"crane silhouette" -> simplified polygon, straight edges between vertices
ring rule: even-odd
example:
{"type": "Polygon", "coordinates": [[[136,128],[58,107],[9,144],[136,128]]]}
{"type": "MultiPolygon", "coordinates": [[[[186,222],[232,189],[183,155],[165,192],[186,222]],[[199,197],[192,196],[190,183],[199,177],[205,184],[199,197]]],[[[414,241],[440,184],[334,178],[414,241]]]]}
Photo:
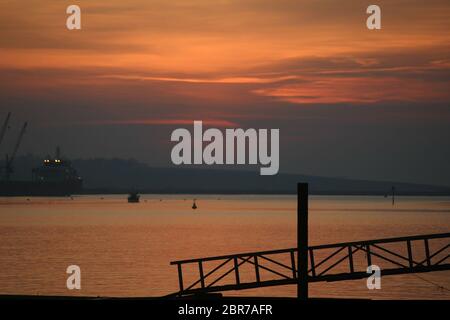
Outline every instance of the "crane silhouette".
{"type": "Polygon", "coordinates": [[[12,112],[8,112],[6,119],[4,123],[0,132],[0,146],[2,142],[8,128],[8,124],[10,119],[11,113],[12,112]]]}
{"type": "MultiPolygon", "coordinates": [[[[18,150],[23,139],[28,124],[29,123],[25,122],[20,131],[19,135],[15,144],[12,152],[10,155],[6,155],[5,172],[5,176],[6,182],[10,180],[11,173],[13,173],[13,163],[16,156],[18,150]]],[[[9,112],[4,123],[0,132],[0,145],[5,135],[8,128],[8,124],[10,119],[11,113],[9,112]]]]}

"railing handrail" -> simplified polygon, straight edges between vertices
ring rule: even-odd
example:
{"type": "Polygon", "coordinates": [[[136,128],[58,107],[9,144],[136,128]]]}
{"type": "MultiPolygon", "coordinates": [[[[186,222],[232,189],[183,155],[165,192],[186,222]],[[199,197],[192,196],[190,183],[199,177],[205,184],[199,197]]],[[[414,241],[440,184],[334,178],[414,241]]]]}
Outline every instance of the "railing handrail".
{"type": "Polygon", "coordinates": [[[360,245],[386,243],[396,242],[403,241],[409,241],[429,239],[444,238],[450,237],[450,233],[439,233],[437,234],[433,234],[419,235],[411,236],[397,237],[369,240],[346,242],[332,244],[318,245],[314,246],[310,246],[309,249],[320,249],[338,247],[343,246],[356,245],[360,245]]]}
{"type": "MultiPolygon", "coordinates": [[[[436,234],[432,234],[398,237],[386,238],[370,240],[357,241],[337,243],[321,245],[309,246],[308,250],[322,249],[358,245],[369,245],[383,243],[387,243],[401,241],[408,241],[443,238],[450,237],[450,233],[440,233],[436,234]]],[[[297,251],[297,248],[289,248],[287,249],[283,249],[263,251],[248,252],[228,255],[213,256],[202,258],[196,258],[192,259],[180,260],[170,262],[171,265],[183,264],[200,262],[218,260],[222,260],[237,257],[253,256],[273,254],[278,254],[290,252],[297,251]]]]}
{"type": "Polygon", "coordinates": [[[289,249],[284,249],[272,250],[264,251],[250,252],[234,254],[228,255],[214,256],[202,258],[198,258],[183,260],[174,261],[170,262],[171,265],[200,262],[201,261],[222,260],[237,257],[251,256],[258,255],[274,254],[283,253],[289,252],[298,250],[296,249],[298,248],[287,248],[289,249]]]}

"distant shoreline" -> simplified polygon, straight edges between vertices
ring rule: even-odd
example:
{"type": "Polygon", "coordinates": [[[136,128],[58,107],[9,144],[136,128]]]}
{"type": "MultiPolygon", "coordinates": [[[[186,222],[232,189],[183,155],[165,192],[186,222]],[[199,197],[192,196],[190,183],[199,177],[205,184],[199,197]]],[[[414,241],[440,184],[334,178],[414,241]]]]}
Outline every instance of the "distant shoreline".
{"type": "MultiPolygon", "coordinates": [[[[216,190],[179,190],[175,191],[163,190],[142,190],[136,189],[136,191],[141,194],[169,194],[178,195],[182,194],[189,195],[260,195],[295,195],[298,193],[291,191],[270,191],[266,190],[246,191],[216,190]]],[[[334,191],[316,191],[312,190],[308,195],[333,196],[380,196],[390,198],[392,195],[381,192],[349,191],[336,192],[334,191]]],[[[132,190],[124,189],[87,189],[78,195],[106,195],[127,194],[132,190]]],[[[399,196],[450,196],[450,192],[403,192],[399,191],[394,195],[399,196]]]]}
{"type": "MultiPolygon", "coordinates": [[[[78,159],[70,161],[83,181],[83,189],[69,191],[68,193],[93,194],[120,194],[129,193],[134,191],[143,194],[235,194],[239,195],[248,194],[262,194],[293,195],[297,193],[297,182],[304,182],[309,183],[309,194],[314,195],[334,195],[390,196],[394,187],[396,195],[423,196],[450,196],[450,185],[434,185],[393,181],[368,180],[339,177],[330,177],[299,174],[280,173],[273,176],[260,176],[257,172],[251,171],[235,170],[168,167],[152,167],[136,160],[112,159],[78,159]]],[[[14,177],[14,181],[28,181],[31,170],[41,163],[40,158],[31,156],[18,158],[14,177]]],[[[17,192],[12,194],[23,195],[31,191],[17,188],[17,192]]],[[[5,186],[0,194],[7,195],[9,186],[5,186]]],[[[41,194],[51,194],[42,190],[41,194]]]]}
{"type": "MultiPolygon", "coordinates": [[[[141,195],[190,195],[194,196],[203,195],[252,195],[259,196],[263,195],[294,196],[298,193],[294,192],[288,191],[241,191],[219,190],[211,190],[207,191],[203,190],[179,190],[175,191],[161,190],[154,190],[124,189],[88,189],[80,193],[69,195],[58,195],[26,194],[4,195],[0,194],[0,198],[6,198],[29,197],[31,198],[44,197],[64,198],[71,197],[93,195],[126,195],[132,192],[136,192],[141,195]]],[[[332,191],[310,191],[309,196],[367,196],[382,197],[388,199],[392,198],[392,195],[379,192],[351,191],[336,192],[332,191]]],[[[396,192],[395,196],[410,197],[450,197],[450,192],[402,192],[396,192]]]]}

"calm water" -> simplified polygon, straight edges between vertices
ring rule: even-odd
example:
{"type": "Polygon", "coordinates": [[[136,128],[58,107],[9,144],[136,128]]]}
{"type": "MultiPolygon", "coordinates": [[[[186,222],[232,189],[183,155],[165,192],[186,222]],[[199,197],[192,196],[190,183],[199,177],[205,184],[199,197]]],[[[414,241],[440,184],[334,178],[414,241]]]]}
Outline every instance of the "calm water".
{"type": "MultiPolygon", "coordinates": [[[[0,294],[84,295],[101,296],[158,296],[175,292],[178,287],[176,267],[168,265],[171,260],[262,250],[289,248],[296,246],[296,198],[292,196],[197,196],[198,210],[191,210],[192,196],[144,195],[140,204],[128,204],[124,196],[85,196],[72,198],[0,198],[0,294]],[[66,267],[72,264],[80,265],[82,274],[82,290],[75,292],[66,289],[66,267]]],[[[313,197],[310,201],[310,245],[386,237],[445,232],[450,232],[450,197],[399,197],[395,207],[384,197],[313,197]]],[[[439,288],[433,282],[450,289],[450,271],[412,275],[382,277],[382,289],[369,291],[364,280],[310,284],[310,295],[320,297],[340,297],[426,299],[450,299],[450,292],[439,288]]],[[[284,286],[227,293],[230,295],[295,296],[296,286],[284,286]]]]}

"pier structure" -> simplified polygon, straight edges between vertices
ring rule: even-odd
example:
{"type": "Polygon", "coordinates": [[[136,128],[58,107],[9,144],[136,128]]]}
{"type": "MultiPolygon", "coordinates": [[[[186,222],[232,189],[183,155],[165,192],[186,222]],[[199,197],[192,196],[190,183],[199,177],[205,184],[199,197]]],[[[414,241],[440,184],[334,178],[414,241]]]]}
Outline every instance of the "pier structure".
{"type": "Polygon", "coordinates": [[[179,290],[169,296],[182,296],[283,285],[297,285],[297,294],[299,299],[308,300],[308,283],[324,281],[328,282],[361,279],[369,277],[368,267],[376,265],[380,267],[382,276],[386,276],[450,270],[450,233],[430,234],[347,242],[310,246],[308,244],[308,184],[298,183],[298,191],[297,220],[298,224],[297,247],[293,248],[241,253],[183,260],[172,261],[171,265],[177,266],[179,290]]]}

